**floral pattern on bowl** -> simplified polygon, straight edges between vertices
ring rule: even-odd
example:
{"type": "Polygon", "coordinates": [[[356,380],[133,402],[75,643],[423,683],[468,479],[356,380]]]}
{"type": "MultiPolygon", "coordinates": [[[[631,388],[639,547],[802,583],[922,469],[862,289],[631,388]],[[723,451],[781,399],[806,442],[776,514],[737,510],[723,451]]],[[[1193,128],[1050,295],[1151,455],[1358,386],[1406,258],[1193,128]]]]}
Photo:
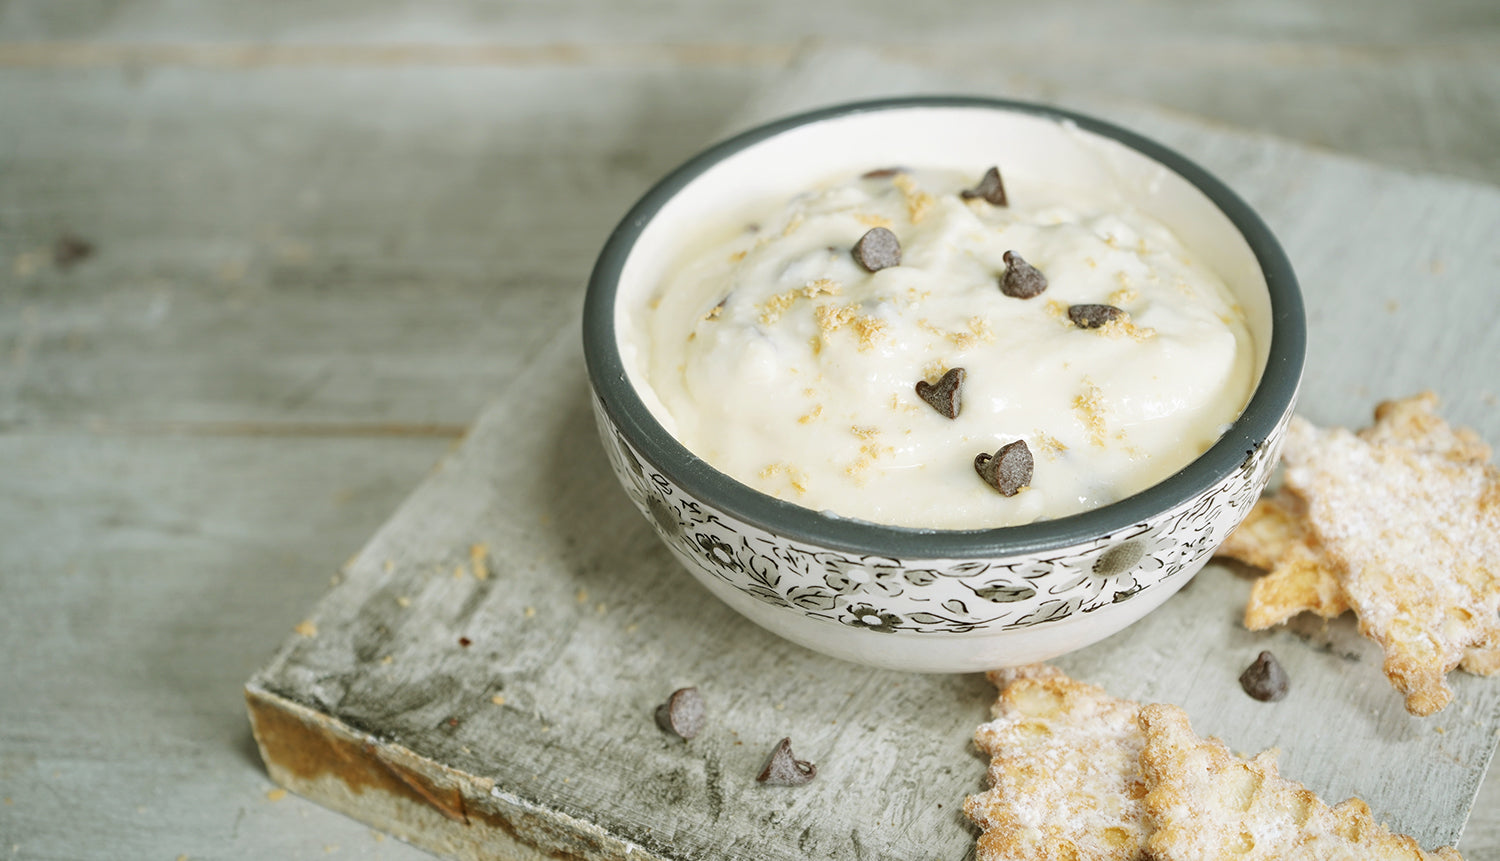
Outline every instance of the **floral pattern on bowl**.
{"type": "Polygon", "coordinates": [[[1076,545],[1041,553],[986,559],[907,559],[842,552],[777,536],[728,515],[695,498],[651,466],[619,433],[596,395],[592,402],[611,465],[634,505],[641,511],[676,558],[702,581],[718,581],[770,606],[795,611],[808,618],[882,633],[951,634],[1018,629],[1061,620],[1128,601],[1150,587],[1176,579],[1184,582],[1204,565],[1220,542],[1243,519],[1265,486],[1277,460],[1290,405],[1275,430],[1233,473],[1187,502],[1127,528],[1076,545]]]}

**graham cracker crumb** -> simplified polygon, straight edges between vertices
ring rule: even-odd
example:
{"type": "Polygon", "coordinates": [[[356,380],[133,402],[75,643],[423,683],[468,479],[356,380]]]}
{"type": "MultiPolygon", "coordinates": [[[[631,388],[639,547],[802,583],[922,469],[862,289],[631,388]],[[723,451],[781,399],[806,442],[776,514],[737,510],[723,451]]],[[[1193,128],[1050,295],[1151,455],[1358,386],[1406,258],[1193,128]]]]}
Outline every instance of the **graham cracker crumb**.
{"type": "Polygon", "coordinates": [[[1044,307],[1048,315],[1065,325],[1070,326],[1074,326],[1068,316],[1068,310],[1069,306],[1067,303],[1055,299],[1048,300],[1044,307]]]}
{"type": "Polygon", "coordinates": [[[505,697],[500,695],[495,695],[490,698],[492,703],[497,706],[503,706],[507,703],[505,697]]]}
{"type": "Polygon", "coordinates": [[[823,405],[819,404],[815,404],[812,410],[798,418],[799,424],[808,424],[816,420],[821,417],[823,410],[823,405]]]}
{"type": "Polygon", "coordinates": [[[883,216],[867,213],[856,213],[855,218],[862,224],[871,228],[882,227],[889,229],[892,225],[891,220],[883,216]]]}
{"type": "Polygon", "coordinates": [[[283,788],[273,788],[265,793],[266,799],[273,803],[281,801],[287,796],[288,792],[283,788]]]}
{"type": "Polygon", "coordinates": [[[1139,296],[1139,292],[1129,284],[1128,278],[1124,272],[1120,271],[1117,276],[1122,286],[1119,290],[1112,292],[1108,298],[1107,303],[1117,307],[1122,307],[1137,300],[1139,296]]]}
{"type": "Polygon", "coordinates": [[[1089,433],[1090,443],[1103,447],[1106,443],[1107,430],[1104,419],[1104,408],[1101,389],[1085,376],[1083,382],[1084,390],[1074,398],[1073,408],[1089,433]]]}
{"type": "Polygon", "coordinates": [[[742,260],[747,256],[748,250],[741,250],[731,254],[728,258],[730,262],[738,262],[742,260]]]}
{"type": "Polygon", "coordinates": [[[886,322],[870,315],[860,313],[858,304],[838,305],[829,305],[817,306],[814,317],[824,338],[847,326],[853,330],[857,338],[859,351],[866,351],[874,346],[877,338],[887,330],[886,322]]]}
{"type": "Polygon", "coordinates": [[[310,620],[304,620],[294,627],[294,631],[301,636],[309,638],[314,638],[318,636],[318,629],[315,623],[310,620]]]}
{"type": "Polygon", "coordinates": [[[760,319],[762,323],[769,325],[779,320],[783,313],[793,305],[798,297],[799,291],[793,290],[774,295],[764,302],[761,306],[760,319]]]}
{"type": "Polygon", "coordinates": [[[806,474],[792,465],[782,462],[777,462],[769,465],[763,469],[760,475],[761,479],[769,479],[779,475],[784,475],[793,489],[800,495],[806,493],[806,474]]]}
{"type": "Polygon", "coordinates": [[[1137,341],[1145,341],[1155,337],[1157,333],[1154,328],[1136,326],[1131,319],[1129,313],[1125,313],[1093,331],[1110,338],[1127,337],[1137,341]]]}
{"type": "Polygon", "coordinates": [[[910,176],[906,174],[899,174],[892,179],[892,183],[903,193],[908,213],[908,217],[912,224],[918,224],[924,219],[934,204],[934,200],[931,195],[921,190],[910,176]]]}
{"type": "Polygon", "coordinates": [[[804,217],[800,212],[793,215],[789,220],[782,233],[782,237],[789,236],[802,226],[804,221],[804,217]]]}
{"type": "Polygon", "coordinates": [[[470,546],[470,562],[475,578],[482,581],[487,579],[490,572],[487,564],[489,549],[487,544],[477,543],[470,546]]]}
{"type": "Polygon", "coordinates": [[[786,291],[771,297],[762,306],[761,321],[768,325],[774,323],[800,298],[812,299],[824,295],[839,295],[843,289],[839,283],[831,279],[825,278],[810,282],[802,288],[786,291]]]}
{"type": "Polygon", "coordinates": [[[871,426],[851,426],[850,431],[855,435],[863,439],[869,440],[879,435],[880,432],[879,428],[871,426]]]}
{"type": "Polygon", "coordinates": [[[580,587],[575,594],[575,600],[581,604],[587,603],[589,599],[589,595],[586,589],[580,587]]]}
{"type": "Polygon", "coordinates": [[[405,608],[411,606],[411,598],[404,596],[399,596],[395,599],[400,607],[405,608]]]}
{"type": "Polygon", "coordinates": [[[1038,452],[1054,458],[1058,455],[1067,450],[1068,446],[1055,437],[1042,431],[1034,431],[1032,440],[1038,452]]]}
{"type": "Polygon", "coordinates": [[[393,663],[394,659],[392,655],[386,655],[381,658],[382,665],[389,665],[393,663]]]}

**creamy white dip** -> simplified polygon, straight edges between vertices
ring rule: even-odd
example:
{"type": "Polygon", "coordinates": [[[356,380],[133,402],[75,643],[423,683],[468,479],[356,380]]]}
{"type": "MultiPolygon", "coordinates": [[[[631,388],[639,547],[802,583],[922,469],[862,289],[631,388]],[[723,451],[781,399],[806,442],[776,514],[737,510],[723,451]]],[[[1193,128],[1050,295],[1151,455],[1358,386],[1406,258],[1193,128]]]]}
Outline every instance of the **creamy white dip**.
{"type": "Polygon", "coordinates": [[[744,484],[809,508],[880,523],[946,529],[1014,525],[1076,513],[1126,497],[1166,478],[1205,451],[1241,411],[1253,386],[1252,340],[1231,291],[1163,226],[1130,207],[1114,190],[1012,188],[1008,207],[960,197],[960,190],[976,186],[985,165],[970,175],[924,170],[842,180],[768,206],[690,249],[638,315],[634,335],[665,425],[695,454],[744,484]],[[1035,459],[1030,485],[1007,497],[979,477],[973,459],[1019,439],[1035,459]],[[919,397],[914,386],[959,366],[965,370],[958,417],[950,419],[919,397]],[[900,242],[901,264],[869,272],[850,249],[874,227],[889,228],[900,242]],[[1031,299],[1011,298],[999,289],[1010,250],[1046,275],[1047,289],[1031,299]],[[1098,329],[1082,329],[1067,316],[1070,305],[1111,304],[1126,315],[1098,329]]]}

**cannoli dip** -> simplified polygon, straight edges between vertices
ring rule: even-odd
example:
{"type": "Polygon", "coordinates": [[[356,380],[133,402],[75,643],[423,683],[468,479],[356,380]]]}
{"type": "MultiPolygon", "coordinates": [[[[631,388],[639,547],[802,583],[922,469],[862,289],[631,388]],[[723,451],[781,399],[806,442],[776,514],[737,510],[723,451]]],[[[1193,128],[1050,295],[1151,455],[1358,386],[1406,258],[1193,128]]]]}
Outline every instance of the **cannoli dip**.
{"type": "Polygon", "coordinates": [[[769,205],[688,250],[632,323],[659,419],[693,453],[736,480],[780,499],[838,516],[923,529],[971,529],[1023,524],[1082,512],[1129,496],[1172,475],[1210,447],[1242,410],[1253,385],[1252,340],[1231,290],[1166,228],[1108,189],[1064,189],[1022,180],[1007,191],[999,173],[980,166],[971,174],[888,168],[846,178],[769,205]]]}

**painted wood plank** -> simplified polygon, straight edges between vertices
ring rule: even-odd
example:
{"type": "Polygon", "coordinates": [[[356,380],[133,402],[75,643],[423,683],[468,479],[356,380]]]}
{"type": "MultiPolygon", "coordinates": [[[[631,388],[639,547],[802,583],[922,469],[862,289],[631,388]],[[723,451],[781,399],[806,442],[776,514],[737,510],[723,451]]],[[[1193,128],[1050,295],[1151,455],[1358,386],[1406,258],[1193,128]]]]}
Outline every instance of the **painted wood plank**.
{"type": "Polygon", "coordinates": [[[814,6],[791,4],[705,4],[672,0],[652,0],[621,6],[582,0],[541,3],[480,4],[461,0],[375,0],[330,0],[310,9],[294,0],[268,0],[248,7],[229,0],[196,3],[191,0],[78,0],[62,5],[45,0],[10,0],[0,12],[0,30],[9,39],[77,39],[160,42],[253,40],[330,42],[425,41],[462,44],[483,41],[531,43],[599,40],[614,43],[720,40],[746,43],[813,36],[970,45],[1001,33],[1014,35],[1021,46],[1039,39],[1072,40],[1132,49],[1119,35],[1129,31],[1139,43],[1267,43],[1389,46],[1393,53],[1405,47],[1461,44],[1485,37],[1495,23],[1495,8],[1485,0],[1452,0],[1431,4],[1385,3],[1377,15],[1358,0],[1309,3],[1296,0],[1269,0],[1254,7],[1228,3],[1206,7],[1188,0],[1139,0],[1126,7],[1103,0],[1083,0],[1065,8],[1024,4],[1015,0],[981,4],[916,5],[889,0],[838,0],[814,6]]]}
{"type": "Polygon", "coordinates": [[[1019,0],[984,4],[826,3],[813,8],[779,3],[753,7],[672,2],[614,7],[587,0],[541,5],[406,2],[299,4],[287,1],[255,5],[150,0],[105,4],[16,0],[0,11],[0,67],[128,69],[186,66],[237,69],[275,67],[311,68],[545,66],[716,68],[777,67],[813,40],[824,44],[878,48],[888,57],[980,79],[997,71],[1065,90],[1109,92],[1409,168],[1500,182],[1500,153],[1490,144],[1500,133],[1500,16],[1488,0],[1416,4],[1309,3],[1296,0],[1205,7],[1176,0],[1144,0],[1124,5],[1101,0],[1063,5],[1022,4],[1019,0]]]}
{"type": "MultiPolygon", "coordinates": [[[[758,858],[964,857],[974,837],[956,812],[963,796],[979,788],[984,768],[966,742],[993,695],[978,677],[917,676],[854,668],[784,644],[733,616],[687,579],[613,490],[595,445],[573,333],[567,330],[475,427],[467,441],[375,537],[312,616],[317,636],[295,636],[251,685],[252,694],[278,697],[462,774],[494,780],[500,793],[540,812],[569,841],[579,820],[624,843],[590,847],[581,857],[735,858],[753,844],[758,858]],[[716,715],[710,732],[686,746],[667,740],[649,719],[654,705],[677,685],[702,686],[716,715]],[[819,781],[795,792],[756,787],[752,779],[770,745],[786,734],[823,769],[819,781]],[[468,550],[478,543],[488,547],[487,579],[475,579],[468,550]]],[[[1433,387],[1449,397],[1453,416],[1500,440],[1500,418],[1486,369],[1500,364],[1500,342],[1483,323],[1456,319],[1455,308],[1482,299],[1500,269],[1481,226],[1500,220],[1500,192],[1452,181],[1404,175],[1258,138],[1231,135],[1126,106],[1137,127],[1178,144],[1244,189],[1283,236],[1307,286],[1313,340],[1304,410],[1318,421],[1360,421],[1376,396],[1433,387]],[[1445,288],[1442,301],[1407,305],[1411,283],[1445,288]]],[[[1434,846],[1457,840],[1496,740],[1500,685],[1460,674],[1455,703],[1435,720],[1410,718],[1378,672],[1378,658],[1342,624],[1251,635],[1235,623],[1248,583],[1216,565],[1145,623],[1059,663],[1124,695],[1183,703],[1203,731],[1220,734],[1238,749],[1281,745],[1285,771],[1334,800],[1359,793],[1386,822],[1434,846]],[[1238,671],[1269,643],[1288,666],[1299,693],[1274,707],[1251,701],[1236,689],[1238,671]]],[[[464,809],[498,814],[495,800],[464,795],[464,809]]]]}
{"type": "MultiPolygon", "coordinates": [[[[641,50],[609,41],[591,59],[563,44],[537,51],[512,76],[475,71],[476,60],[388,50],[388,41],[411,37],[431,7],[475,30],[458,5],[407,4],[405,16],[372,5],[364,29],[333,15],[320,34],[306,35],[303,7],[268,12],[280,35],[257,34],[233,9],[165,9],[154,23],[124,12],[129,4],[0,3],[0,39],[23,38],[10,24],[37,10],[71,19],[54,37],[107,41],[139,24],[129,38],[159,42],[166,31],[146,27],[202,27],[191,38],[303,40],[292,67],[148,62],[156,55],[104,52],[78,67],[56,60],[0,71],[0,378],[23,347],[29,378],[21,410],[0,382],[0,410],[19,421],[5,426],[0,448],[0,648],[23,659],[0,668],[0,852],[17,858],[427,856],[293,797],[273,803],[251,750],[235,690],[275,634],[298,619],[333,572],[447,444],[443,439],[377,436],[431,427],[451,435],[482,407],[531,346],[487,336],[489,321],[464,312],[526,285],[486,281],[479,271],[509,272],[519,254],[554,247],[593,248],[613,214],[656,174],[699,144],[769,73],[672,56],[643,25],[641,50]],[[516,175],[525,204],[559,212],[445,224],[450,237],[371,251],[370,235],[418,230],[370,208],[403,203],[414,223],[489,205],[478,185],[418,184],[406,174],[430,159],[461,172],[497,155],[516,175]],[[64,226],[88,226],[102,253],[66,277],[22,285],[13,277],[18,254],[43,250],[64,226]],[[609,160],[594,202],[540,193],[565,171],[552,158],[586,164],[609,160]],[[239,267],[250,284],[237,311],[221,307],[220,281],[239,267]],[[374,48],[351,67],[321,49],[364,38],[374,48]],[[332,364],[331,381],[299,406],[287,401],[332,364]],[[65,819],[59,798],[87,799],[92,819],[65,819]],[[304,187],[326,192],[315,218],[302,213],[304,187]],[[305,270],[281,295],[267,269],[305,270]],[[442,74],[411,74],[411,64],[451,65],[442,74]],[[267,358],[255,345],[278,344],[265,370],[246,366],[267,358]],[[518,234],[489,235],[492,223],[520,225],[518,234]],[[427,129],[402,126],[408,112],[431,121],[427,129]],[[292,224],[287,236],[261,233],[263,224],[292,224]],[[154,296],[169,284],[167,314],[154,296]],[[339,159],[354,158],[361,169],[345,173],[339,159]]],[[[1245,41],[1161,51],[1171,34],[1155,36],[1120,18],[1108,29],[1140,50],[1109,51],[1058,28],[981,70],[950,41],[932,50],[983,81],[992,67],[1010,76],[1044,70],[1043,86],[1106,87],[1394,163],[1496,179],[1471,169],[1496,158],[1490,130],[1498,86],[1486,77],[1484,14],[1454,22],[1451,3],[1422,11],[1434,29],[1393,3],[1325,22],[1316,5],[1267,7],[1289,40],[1275,45],[1237,25],[1245,41]]],[[[1491,780],[1462,843],[1472,859],[1500,859],[1500,783],[1491,780]]],[[[559,20],[536,26],[570,38],[613,24],[583,7],[557,6],[559,20]]],[[[589,254],[547,263],[535,290],[570,289],[589,254]]],[[[736,42],[735,62],[774,62],[736,42]]]]}
{"type": "Polygon", "coordinates": [[[574,70],[414,70],[365,73],[271,71],[250,75],[167,69],[132,82],[110,73],[0,73],[0,104],[29,123],[0,125],[0,348],[17,360],[0,367],[0,423],[37,427],[177,425],[331,425],[460,432],[550,332],[575,317],[593,252],[631,201],[712,132],[757,76],[702,74],[683,84],[673,70],[649,69],[606,74],[574,70]],[[50,264],[51,246],[65,231],[92,241],[95,254],[64,271],[50,264]],[[558,99],[583,100],[595,108],[559,111],[558,99]]]}

